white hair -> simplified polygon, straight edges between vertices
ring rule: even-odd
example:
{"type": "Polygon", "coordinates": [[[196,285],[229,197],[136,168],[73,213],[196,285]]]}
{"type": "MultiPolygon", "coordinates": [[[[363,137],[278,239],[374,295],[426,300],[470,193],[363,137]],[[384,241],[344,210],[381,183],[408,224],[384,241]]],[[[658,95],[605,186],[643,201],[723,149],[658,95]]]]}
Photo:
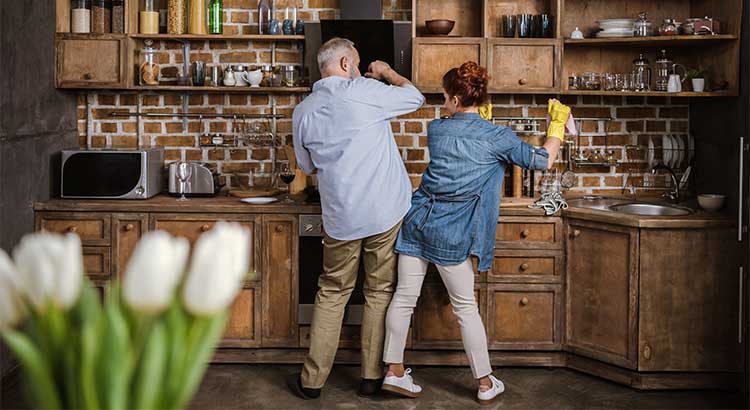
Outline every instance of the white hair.
{"type": "Polygon", "coordinates": [[[317,60],[320,70],[323,71],[328,66],[339,61],[341,57],[348,57],[351,63],[353,59],[354,43],[347,39],[335,37],[329,40],[324,44],[320,48],[317,55],[317,60]]]}

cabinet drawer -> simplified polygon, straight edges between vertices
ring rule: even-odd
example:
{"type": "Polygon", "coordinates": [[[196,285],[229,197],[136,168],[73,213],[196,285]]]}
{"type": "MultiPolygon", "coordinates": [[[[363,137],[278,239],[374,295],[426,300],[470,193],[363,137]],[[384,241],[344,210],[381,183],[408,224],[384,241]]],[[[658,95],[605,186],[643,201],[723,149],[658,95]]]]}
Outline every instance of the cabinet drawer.
{"type": "Polygon", "coordinates": [[[105,280],[110,278],[111,270],[110,247],[85,247],[82,249],[84,270],[87,275],[93,279],[101,279],[105,280]]]}
{"type": "Polygon", "coordinates": [[[414,38],[413,53],[414,58],[413,69],[414,83],[422,92],[442,92],[442,76],[452,68],[458,67],[466,61],[474,61],[481,64],[484,60],[485,48],[484,39],[465,38],[461,39],[439,38],[418,38],[414,38]]]}
{"type": "Polygon", "coordinates": [[[540,39],[525,39],[521,40],[488,40],[487,52],[488,66],[491,70],[489,88],[491,92],[499,91],[506,92],[510,91],[521,92],[552,91],[558,87],[556,71],[558,58],[556,46],[554,40],[540,39]]]}
{"type": "MultiPolygon", "coordinates": [[[[418,349],[463,349],[460,328],[457,318],[453,312],[448,293],[442,282],[425,283],[424,283],[413,317],[412,326],[414,332],[413,339],[413,348],[418,349]]],[[[485,310],[482,300],[481,286],[475,286],[475,299],[478,303],[480,314],[484,322],[485,310]]]]}
{"type": "Polygon", "coordinates": [[[230,307],[228,320],[226,325],[223,339],[220,343],[220,347],[256,347],[260,346],[261,340],[261,307],[260,288],[250,285],[241,290],[230,307]]]}
{"type": "Polygon", "coordinates": [[[506,217],[500,219],[496,232],[496,244],[498,249],[561,249],[562,229],[562,225],[559,218],[516,217],[506,217]]]}
{"type": "Polygon", "coordinates": [[[529,350],[556,350],[561,348],[561,285],[490,285],[488,289],[488,337],[490,347],[494,349],[529,350]]]}
{"type": "Polygon", "coordinates": [[[561,251],[536,250],[496,250],[493,261],[492,269],[487,275],[487,282],[532,283],[561,283],[561,277],[563,269],[563,259],[561,251]]]}
{"type": "Polygon", "coordinates": [[[110,214],[85,213],[43,212],[36,215],[36,230],[42,230],[61,234],[74,233],[78,235],[81,239],[82,245],[87,246],[110,246],[110,214]]]}
{"type": "Polygon", "coordinates": [[[106,35],[93,38],[89,36],[60,34],[56,39],[56,77],[57,87],[64,88],[121,88],[126,86],[125,61],[126,57],[126,37],[121,35],[106,35]]]}

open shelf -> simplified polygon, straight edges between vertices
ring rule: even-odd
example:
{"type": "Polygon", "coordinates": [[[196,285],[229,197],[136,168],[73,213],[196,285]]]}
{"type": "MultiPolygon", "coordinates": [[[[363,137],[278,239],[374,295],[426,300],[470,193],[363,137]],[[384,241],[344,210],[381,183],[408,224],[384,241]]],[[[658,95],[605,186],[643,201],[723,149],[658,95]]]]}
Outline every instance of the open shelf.
{"type": "Polygon", "coordinates": [[[591,95],[614,96],[650,96],[673,97],[711,97],[732,96],[732,93],[728,92],[704,92],[700,93],[685,91],[687,92],[674,93],[653,91],[643,92],[630,91],[626,92],[616,91],[590,90],[563,90],[562,95],[591,95]]]}
{"type": "Polygon", "coordinates": [[[136,86],[130,87],[131,90],[142,91],[171,91],[205,93],[239,93],[262,94],[281,94],[308,93],[312,90],[308,87],[255,87],[243,86],[239,87],[225,86],[191,86],[162,85],[158,86],[136,86]]]}
{"type": "Polygon", "coordinates": [[[306,39],[304,35],[260,35],[256,34],[238,35],[207,35],[185,34],[178,35],[168,34],[138,34],[130,34],[129,37],[137,39],[170,40],[214,40],[237,41],[247,41],[251,40],[258,41],[297,41],[306,39]]]}
{"type": "Polygon", "coordinates": [[[615,46],[626,45],[650,47],[666,47],[689,46],[694,46],[702,44],[711,44],[715,42],[734,41],[738,40],[738,36],[731,34],[724,34],[722,35],[691,35],[669,36],[634,37],[616,38],[598,38],[576,39],[565,39],[563,44],[574,46],[603,46],[610,45],[615,46]]]}

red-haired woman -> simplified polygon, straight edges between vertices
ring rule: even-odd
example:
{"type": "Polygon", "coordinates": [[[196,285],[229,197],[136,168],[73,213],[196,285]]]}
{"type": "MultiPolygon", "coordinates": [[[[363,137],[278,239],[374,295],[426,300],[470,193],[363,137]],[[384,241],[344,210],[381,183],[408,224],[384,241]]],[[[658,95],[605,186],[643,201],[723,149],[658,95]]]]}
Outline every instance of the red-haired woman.
{"type": "Polygon", "coordinates": [[[398,254],[398,285],[387,314],[384,360],[389,366],[382,389],[409,397],[417,397],[422,388],[413,382],[410,369],[404,369],[403,354],[410,321],[429,263],[435,263],[448,292],[453,311],[459,321],[463,343],[474,376],[479,382],[478,401],[490,402],[505,389],[503,383],[493,376],[487,346],[486,333],[479,314],[474,294],[474,272],[471,255],[478,257],[480,271],[490,270],[493,255],[495,232],[500,203],[502,182],[506,167],[515,164],[528,169],[544,170],[550,168],[558,154],[570,109],[556,101],[550,101],[549,108],[552,120],[548,128],[547,140],[542,148],[536,148],[522,141],[507,127],[494,125],[480,117],[479,109],[487,100],[488,75],[486,69],[473,62],[468,62],[451,70],[443,78],[445,106],[451,117],[432,121],[428,129],[428,144],[431,162],[423,175],[420,187],[413,195],[411,208],[405,217],[396,246],[398,254]]]}

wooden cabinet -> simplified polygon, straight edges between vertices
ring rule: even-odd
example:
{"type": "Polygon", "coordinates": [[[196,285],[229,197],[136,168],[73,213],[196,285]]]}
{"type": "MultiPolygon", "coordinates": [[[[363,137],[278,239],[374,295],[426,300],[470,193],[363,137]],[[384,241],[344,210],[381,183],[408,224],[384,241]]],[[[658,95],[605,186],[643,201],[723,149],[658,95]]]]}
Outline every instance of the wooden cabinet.
{"type": "Polygon", "coordinates": [[[223,339],[220,344],[220,347],[233,347],[240,348],[259,347],[261,343],[261,299],[260,295],[261,291],[257,284],[251,283],[246,283],[235,299],[229,310],[229,315],[223,339]]]}
{"type": "Polygon", "coordinates": [[[121,278],[127,267],[127,263],[131,256],[140,237],[148,231],[148,218],[146,214],[138,213],[118,213],[112,215],[112,244],[113,274],[121,278]]]}
{"type": "Polygon", "coordinates": [[[100,213],[68,212],[45,212],[36,214],[36,230],[41,230],[61,234],[73,233],[79,236],[83,246],[109,246],[111,238],[110,226],[111,222],[111,218],[109,214],[100,213]]]}
{"type": "Polygon", "coordinates": [[[61,88],[126,88],[126,58],[127,38],[123,35],[101,35],[91,36],[87,35],[57,34],[56,39],[56,87],[61,88]]]}
{"type": "Polygon", "coordinates": [[[484,64],[486,45],[484,39],[462,38],[414,38],[413,43],[413,81],[423,92],[442,93],[442,79],[445,73],[451,69],[459,66],[469,60],[484,64]]]}
{"type": "Polygon", "coordinates": [[[491,270],[487,274],[487,282],[524,283],[561,283],[564,269],[562,252],[545,250],[520,250],[496,249],[491,270]]]}
{"type": "Polygon", "coordinates": [[[487,43],[487,66],[490,72],[490,82],[488,87],[491,92],[505,93],[522,92],[552,92],[559,88],[559,69],[560,61],[557,40],[539,39],[490,39],[487,43]]]}
{"type": "Polygon", "coordinates": [[[297,347],[299,343],[298,336],[297,311],[298,289],[298,243],[297,239],[298,229],[298,219],[292,215],[264,215],[262,222],[263,262],[261,271],[263,284],[262,343],[264,347],[297,347]]]}
{"type": "Polygon", "coordinates": [[[560,285],[492,285],[488,285],[487,320],[487,331],[490,349],[515,350],[559,350],[561,346],[562,334],[562,290],[560,285]]]}
{"type": "Polygon", "coordinates": [[[561,249],[562,245],[562,223],[560,218],[518,217],[501,217],[496,231],[496,249],[561,249]]]}
{"type": "Polygon", "coordinates": [[[110,249],[106,247],[86,247],[82,248],[84,271],[90,278],[100,280],[109,280],[111,271],[110,249]]]}
{"type": "MultiPolygon", "coordinates": [[[[429,280],[424,283],[413,317],[412,325],[413,331],[413,349],[463,349],[460,329],[457,318],[453,312],[448,293],[441,281],[437,280],[429,280]]],[[[481,287],[475,285],[475,297],[479,306],[479,310],[485,324],[486,322],[485,305],[481,287]]]]}

